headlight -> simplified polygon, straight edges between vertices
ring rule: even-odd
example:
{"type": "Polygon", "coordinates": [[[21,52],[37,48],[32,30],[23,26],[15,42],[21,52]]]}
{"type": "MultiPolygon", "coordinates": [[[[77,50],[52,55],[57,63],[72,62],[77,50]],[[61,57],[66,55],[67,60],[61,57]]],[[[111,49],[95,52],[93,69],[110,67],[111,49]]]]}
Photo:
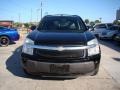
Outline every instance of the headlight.
{"type": "Polygon", "coordinates": [[[24,43],[23,47],[22,52],[30,55],[33,55],[33,47],[32,49],[31,45],[34,45],[34,41],[30,40],[32,39],[26,38],[24,42],[24,43]]]}
{"type": "Polygon", "coordinates": [[[112,36],[114,33],[115,32],[109,32],[106,34],[112,36]]]}
{"type": "Polygon", "coordinates": [[[89,45],[91,45],[89,46],[94,45],[96,47],[89,48],[88,51],[88,56],[90,56],[95,55],[100,53],[99,47],[99,43],[98,43],[97,39],[94,39],[90,41],[86,44],[89,45]]]}

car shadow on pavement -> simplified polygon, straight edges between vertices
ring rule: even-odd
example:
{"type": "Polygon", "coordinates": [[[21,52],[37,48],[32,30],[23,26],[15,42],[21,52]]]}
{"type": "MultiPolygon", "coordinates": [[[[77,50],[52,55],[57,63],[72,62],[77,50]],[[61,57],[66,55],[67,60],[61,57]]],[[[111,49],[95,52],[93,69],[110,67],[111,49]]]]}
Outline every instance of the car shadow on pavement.
{"type": "MultiPolygon", "coordinates": [[[[22,68],[21,63],[21,58],[20,54],[21,56],[22,46],[21,46],[17,48],[16,49],[11,56],[7,59],[6,63],[6,67],[8,71],[12,73],[14,75],[20,77],[33,79],[38,80],[67,80],[64,78],[50,78],[42,77],[38,76],[30,75],[25,74],[22,68]]],[[[69,80],[71,79],[66,79],[69,80]]]]}
{"type": "Polygon", "coordinates": [[[110,40],[99,40],[99,43],[108,47],[118,52],[120,52],[120,45],[114,41],[110,40]]]}
{"type": "Polygon", "coordinates": [[[120,58],[112,58],[115,60],[120,62],[120,58]]]}
{"type": "Polygon", "coordinates": [[[13,51],[13,54],[7,59],[6,63],[6,67],[8,70],[9,71],[13,74],[17,76],[24,77],[25,77],[25,75],[21,67],[20,62],[21,57],[20,56],[22,46],[19,47],[15,49],[17,50],[13,51]]]}
{"type": "Polygon", "coordinates": [[[17,43],[15,42],[12,41],[12,43],[11,41],[9,45],[12,45],[17,43]]]}

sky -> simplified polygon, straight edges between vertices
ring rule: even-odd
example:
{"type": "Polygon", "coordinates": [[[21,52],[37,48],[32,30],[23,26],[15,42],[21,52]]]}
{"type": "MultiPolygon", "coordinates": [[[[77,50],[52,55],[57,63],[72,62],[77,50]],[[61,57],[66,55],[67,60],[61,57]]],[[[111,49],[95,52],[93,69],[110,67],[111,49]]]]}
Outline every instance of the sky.
{"type": "Polygon", "coordinates": [[[41,5],[41,1],[42,1],[43,5],[42,4],[43,10],[43,16],[47,14],[62,14],[79,15],[83,20],[86,19],[90,19],[88,20],[93,21],[97,19],[102,18],[102,22],[114,22],[112,21],[116,19],[116,10],[120,8],[120,0],[5,0],[0,0],[0,20],[12,20],[16,22],[28,22],[32,21],[33,22],[40,21],[41,17],[40,11],[41,5]]]}

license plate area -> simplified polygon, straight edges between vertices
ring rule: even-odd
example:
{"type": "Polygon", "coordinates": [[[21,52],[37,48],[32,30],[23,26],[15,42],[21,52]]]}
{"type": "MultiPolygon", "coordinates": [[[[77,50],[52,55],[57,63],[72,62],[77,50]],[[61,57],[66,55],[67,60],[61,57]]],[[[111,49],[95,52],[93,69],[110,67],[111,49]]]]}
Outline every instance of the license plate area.
{"type": "Polygon", "coordinates": [[[69,65],[61,65],[51,64],[50,67],[50,73],[63,74],[69,73],[70,67],[69,65]]]}

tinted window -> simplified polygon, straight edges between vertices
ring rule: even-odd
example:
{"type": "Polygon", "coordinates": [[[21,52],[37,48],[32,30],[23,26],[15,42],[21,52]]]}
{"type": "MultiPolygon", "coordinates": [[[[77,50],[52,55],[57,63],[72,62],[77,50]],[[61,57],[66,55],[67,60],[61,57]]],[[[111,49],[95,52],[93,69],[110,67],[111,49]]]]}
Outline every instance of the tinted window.
{"type": "Polygon", "coordinates": [[[4,27],[0,27],[0,29],[4,29],[4,27]]]}
{"type": "Polygon", "coordinates": [[[113,24],[107,24],[108,28],[109,27],[113,26],[113,24]]]}
{"type": "Polygon", "coordinates": [[[70,31],[82,31],[86,30],[86,29],[83,23],[81,22],[77,19],[64,17],[50,17],[52,18],[47,18],[43,19],[38,27],[38,30],[48,30],[49,31],[50,30],[55,31],[53,30],[58,30],[63,31],[61,30],[70,31]]]}
{"type": "Polygon", "coordinates": [[[0,30],[6,30],[8,28],[4,27],[2,27],[1,25],[0,30]]]}
{"type": "Polygon", "coordinates": [[[109,28],[111,29],[109,30],[119,30],[119,27],[115,26],[113,26],[109,28]]]}
{"type": "Polygon", "coordinates": [[[106,28],[106,25],[104,24],[98,24],[100,25],[96,25],[95,28],[98,29],[102,28],[106,28]]]}

